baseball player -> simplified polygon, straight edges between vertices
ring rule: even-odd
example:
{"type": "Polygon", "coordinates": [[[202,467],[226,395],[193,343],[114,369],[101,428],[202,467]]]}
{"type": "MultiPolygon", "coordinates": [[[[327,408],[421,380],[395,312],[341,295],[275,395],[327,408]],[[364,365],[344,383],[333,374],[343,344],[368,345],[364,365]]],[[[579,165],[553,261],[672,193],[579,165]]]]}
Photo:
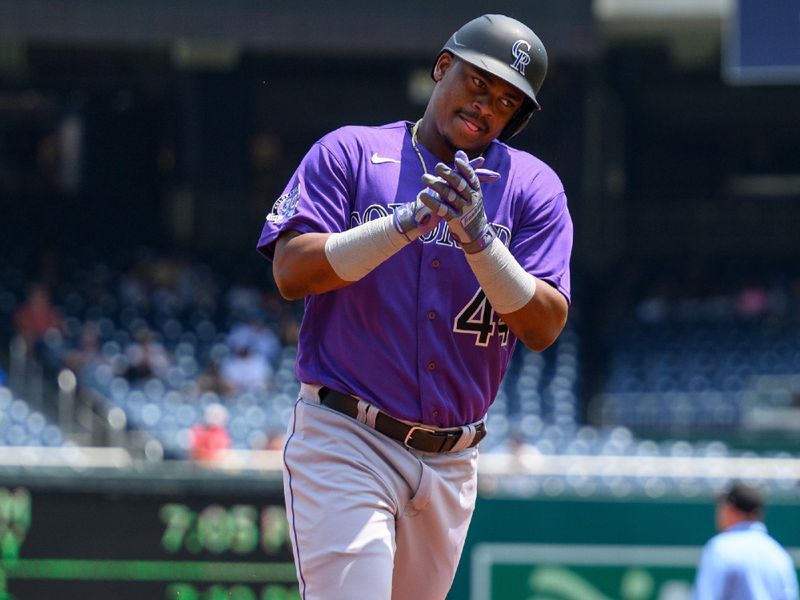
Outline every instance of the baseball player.
{"type": "Polygon", "coordinates": [[[423,116],[415,123],[402,121],[378,127],[344,127],[325,136],[310,149],[267,217],[257,249],[272,262],[275,281],[285,299],[306,299],[295,370],[302,387],[289,424],[284,451],[284,488],[301,596],[305,600],[442,600],[451,586],[475,503],[478,444],[486,434],[484,417],[497,392],[518,339],[537,352],[555,341],[566,321],[570,291],[569,266],[573,231],[563,186],[556,174],[542,161],[503,143],[524,128],[539,103],[537,97],[547,69],[546,48],[526,25],[503,15],[486,15],[466,23],[448,40],[431,69],[435,86],[423,116]]]}

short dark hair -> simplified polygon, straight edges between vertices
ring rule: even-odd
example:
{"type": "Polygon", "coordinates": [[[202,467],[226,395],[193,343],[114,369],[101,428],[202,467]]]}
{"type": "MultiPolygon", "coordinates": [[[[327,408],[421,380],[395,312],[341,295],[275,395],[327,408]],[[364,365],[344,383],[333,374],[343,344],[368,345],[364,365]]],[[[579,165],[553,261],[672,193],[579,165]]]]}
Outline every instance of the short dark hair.
{"type": "Polygon", "coordinates": [[[758,516],[763,512],[765,502],[762,493],[757,489],[738,481],[731,484],[721,496],[720,500],[725,502],[734,508],[746,514],[758,516]]]}

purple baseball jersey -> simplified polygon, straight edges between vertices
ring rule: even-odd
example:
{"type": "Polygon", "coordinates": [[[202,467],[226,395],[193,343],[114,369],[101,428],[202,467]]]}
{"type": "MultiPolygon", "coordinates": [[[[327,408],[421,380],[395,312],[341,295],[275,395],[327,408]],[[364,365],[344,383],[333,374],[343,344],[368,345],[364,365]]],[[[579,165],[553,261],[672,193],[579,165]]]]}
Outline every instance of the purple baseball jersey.
{"type": "MultiPolygon", "coordinates": [[[[300,333],[296,373],[300,381],[324,386],[362,398],[397,418],[448,428],[481,420],[495,397],[517,340],[489,304],[463,254],[443,221],[438,228],[385,261],[361,280],[342,289],[307,297],[300,333]]],[[[396,207],[414,199],[421,188],[422,165],[412,145],[409,123],[403,121],[379,127],[346,126],[325,136],[310,149],[266,219],[257,249],[271,261],[280,232],[339,232],[393,212],[396,207]]],[[[483,185],[485,209],[500,238],[525,270],[552,285],[570,300],[569,264],[572,244],[572,224],[562,183],[551,168],[533,156],[496,141],[486,150],[484,167],[501,173],[502,180],[483,185]]],[[[418,147],[430,173],[439,160],[422,146],[418,147]]]]}

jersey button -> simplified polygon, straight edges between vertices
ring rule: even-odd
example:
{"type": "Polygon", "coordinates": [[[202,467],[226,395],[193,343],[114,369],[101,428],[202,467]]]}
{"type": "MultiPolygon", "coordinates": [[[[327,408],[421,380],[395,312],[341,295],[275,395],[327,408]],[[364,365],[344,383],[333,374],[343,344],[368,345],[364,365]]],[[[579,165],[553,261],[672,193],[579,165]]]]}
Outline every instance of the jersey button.
{"type": "Polygon", "coordinates": [[[428,314],[428,319],[430,320],[434,320],[436,317],[437,316],[435,311],[430,311],[428,314]]]}
{"type": "Polygon", "coordinates": [[[439,416],[439,412],[438,410],[434,410],[432,413],[432,415],[435,419],[436,418],[439,416]]]}
{"type": "Polygon", "coordinates": [[[431,266],[435,269],[438,269],[440,265],[440,263],[439,259],[435,259],[431,262],[431,266]]]}
{"type": "Polygon", "coordinates": [[[436,366],[435,362],[432,361],[427,364],[427,369],[430,371],[434,370],[436,367],[436,366]]]}

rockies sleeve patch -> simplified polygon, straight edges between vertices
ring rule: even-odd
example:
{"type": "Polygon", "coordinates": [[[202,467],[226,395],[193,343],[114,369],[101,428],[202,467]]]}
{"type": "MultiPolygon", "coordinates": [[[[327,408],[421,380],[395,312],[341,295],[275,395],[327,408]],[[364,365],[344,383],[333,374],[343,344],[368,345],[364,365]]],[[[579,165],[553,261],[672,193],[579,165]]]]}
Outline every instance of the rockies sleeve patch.
{"type": "Polygon", "coordinates": [[[271,210],[265,219],[271,222],[280,223],[292,217],[297,211],[297,206],[300,195],[299,184],[291,190],[278,198],[275,202],[271,210]]]}

